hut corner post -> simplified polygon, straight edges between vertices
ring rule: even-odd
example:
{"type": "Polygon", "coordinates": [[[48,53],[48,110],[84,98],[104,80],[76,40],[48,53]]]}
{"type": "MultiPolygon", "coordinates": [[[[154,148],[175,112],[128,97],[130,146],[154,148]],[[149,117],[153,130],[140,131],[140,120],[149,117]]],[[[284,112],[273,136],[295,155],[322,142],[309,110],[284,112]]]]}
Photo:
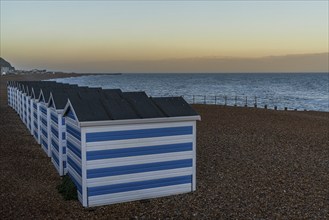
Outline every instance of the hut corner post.
{"type": "Polygon", "coordinates": [[[193,171],[192,176],[193,174],[192,185],[192,191],[195,191],[196,189],[196,121],[194,121],[193,124],[193,171]]]}
{"type": "Polygon", "coordinates": [[[52,152],[50,151],[52,151],[51,144],[51,124],[50,113],[51,115],[50,110],[51,109],[47,107],[47,131],[48,137],[47,135],[48,153],[48,157],[51,157],[52,152]]]}
{"type": "Polygon", "coordinates": [[[80,126],[81,128],[81,156],[82,174],[82,196],[83,204],[81,204],[85,207],[88,207],[88,202],[87,183],[87,169],[86,149],[86,128],[84,128],[80,126]]]}
{"type": "Polygon", "coordinates": [[[41,131],[40,133],[41,129],[41,125],[40,116],[41,118],[40,110],[41,112],[40,107],[40,102],[38,102],[37,105],[37,123],[38,129],[37,127],[38,131],[37,138],[38,144],[41,144],[41,131]]]}

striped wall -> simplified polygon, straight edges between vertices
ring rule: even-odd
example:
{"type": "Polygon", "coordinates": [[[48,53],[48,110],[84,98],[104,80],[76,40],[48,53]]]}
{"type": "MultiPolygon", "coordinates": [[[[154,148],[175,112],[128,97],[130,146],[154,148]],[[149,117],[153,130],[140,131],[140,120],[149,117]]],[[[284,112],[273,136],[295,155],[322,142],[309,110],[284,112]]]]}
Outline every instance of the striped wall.
{"type": "Polygon", "coordinates": [[[85,153],[86,163],[84,172],[86,176],[86,185],[84,186],[87,196],[87,204],[84,206],[95,206],[136,200],[189,192],[195,190],[195,122],[173,122],[171,123],[161,123],[137,125],[114,126],[108,127],[93,127],[83,128],[83,134],[85,134],[85,153]]]}
{"type": "Polygon", "coordinates": [[[83,183],[82,170],[82,153],[81,134],[81,130],[77,122],[73,119],[69,117],[65,117],[66,129],[66,146],[67,164],[66,162],[68,175],[69,175],[76,186],[77,188],[78,198],[81,203],[83,203],[83,199],[82,195],[83,195],[82,187],[83,183]]]}
{"type": "Polygon", "coordinates": [[[8,102],[26,122],[27,127],[48,155],[60,175],[68,174],[77,187],[79,201],[86,207],[97,206],[158,197],[190,192],[196,190],[196,120],[187,121],[147,121],[147,123],[129,124],[122,124],[118,123],[106,126],[91,126],[81,127],[75,116],[73,109],[68,109],[64,118],[61,111],[27,96],[16,87],[8,88],[8,102]]]}
{"type": "Polygon", "coordinates": [[[36,139],[39,144],[41,143],[40,136],[41,131],[40,126],[40,112],[39,107],[40,109],[40,103],[35,100],[33,100],[32,106],[33,106],[32,110],[33,126],[33,135],[35,139],[36,139]]]}
{"type": "Polygon", "coordinates": [[[30,132],[32,128],[31,127],[31,123],[32,125],[31,121],[32,117],[31,119],[31,98],[32,97],[28,96],[26,98],[26,113],[27,123],[27,127],[29,130],[30,132]]]}
{"type": "Polygon", "coordinates": [[[50,128],[50,114],[49,110],[44,102],[40,102],[39,113],[40,111],[40,133],[41,145],[43,149],[50,158],[51,155],[51,150],[50,143],[51,145],[50,128]]]}
{"type": "Polygon", "coordinates": [[[61,176],[67,173],[67,169],[66,165],[67,161],[66,152],[66,131],[65,118],[62,117],[62,114],[58,113],[55,108],[51,108],[50,111],[50,117],[51,133],[50,131],[51,139],[51,154],[52,162],[54,165],[60,176],[61,176]]]}

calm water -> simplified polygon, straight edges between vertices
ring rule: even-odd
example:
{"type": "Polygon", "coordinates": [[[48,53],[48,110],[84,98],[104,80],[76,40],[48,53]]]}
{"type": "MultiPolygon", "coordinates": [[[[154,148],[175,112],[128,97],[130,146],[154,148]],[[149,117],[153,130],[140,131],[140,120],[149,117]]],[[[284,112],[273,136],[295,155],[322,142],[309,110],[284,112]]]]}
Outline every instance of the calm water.
{"type": "Polygon", "coordinates": [[[225,97],[228,105],[234,105],[235,103],[240,106],[246,105],[253,106],[256,100],[258,107],[264,107],[265,103],[270,108],[277,106],[279,110],[287,107],[290,109],[306,110],[329,111],[329,74],[307,73],[303,74],[135,74],[107,75],[87,76],[72,78],[59,79],[56,81],[92,87],[113,88],[119,88],[123,91],[144,91],[150,96],[183,96],[189,103],[202,103],[225,104],[225,97]]]}

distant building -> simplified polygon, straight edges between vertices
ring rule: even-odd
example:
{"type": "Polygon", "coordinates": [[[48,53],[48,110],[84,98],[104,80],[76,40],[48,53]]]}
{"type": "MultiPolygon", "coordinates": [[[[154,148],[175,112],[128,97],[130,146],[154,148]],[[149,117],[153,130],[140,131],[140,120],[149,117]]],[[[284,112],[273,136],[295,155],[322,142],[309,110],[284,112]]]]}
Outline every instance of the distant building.
{"type": "Polygon", "coordinates": [[[14,71],[15,69],[15,68],[11,66],[11,64],[2,58],[0,56],[0,71],[1,75],[6,75],[14,71]]]}

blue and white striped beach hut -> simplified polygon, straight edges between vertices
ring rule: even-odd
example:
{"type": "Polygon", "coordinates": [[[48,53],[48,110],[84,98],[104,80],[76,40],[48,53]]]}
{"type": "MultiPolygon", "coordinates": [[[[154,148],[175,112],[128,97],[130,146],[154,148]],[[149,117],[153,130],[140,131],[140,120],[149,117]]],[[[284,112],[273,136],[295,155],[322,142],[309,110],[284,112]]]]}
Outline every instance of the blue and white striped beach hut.
{"type": "Polygon", "coordinates": [[[171,195],[190,192],[196,190],[196,122],[200,117],[181,97],[171,98],[149,98],[143,92],[131,93],[105,92],[97,100],[93,94],[88,98],[70,98],[64,112],[67,135],[67,160],[68,174],[77,186],[79,201],[86,207],[96,206],[171,195]]]}
{"type": "Polygon", "coordinates": [[[57,90],[51,92],[50,97],[48,104],[48,107],[50,111],[50,129],[51,145],[50,143],[51,149],[51,160],[54,165],[60,176],[67,174],[66,161],[66,128],[65,119],[63,116],[63,111],[67,103],[69,96],[76,93],[79,87],[77,86],[71,85],[61,89],[62,91],[57,90]]]}

